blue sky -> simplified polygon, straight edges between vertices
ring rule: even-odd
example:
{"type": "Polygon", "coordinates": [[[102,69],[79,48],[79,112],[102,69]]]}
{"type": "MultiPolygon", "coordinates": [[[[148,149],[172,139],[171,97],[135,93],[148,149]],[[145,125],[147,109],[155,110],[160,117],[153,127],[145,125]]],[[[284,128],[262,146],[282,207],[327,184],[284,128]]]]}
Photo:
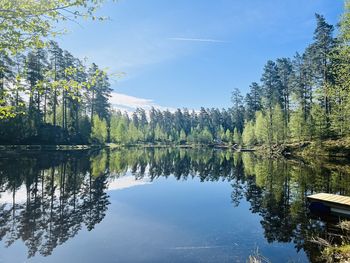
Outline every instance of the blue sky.
{"type": "Polygon", "coordinates": [[[111,83],[114,90],[112,102],[127,107],[143,106],[147,108],[152,105],[161,107],[198,109],[202,107],[230,107],[230,93],[236,86],[245,94],[251,81],[259,81],[266,60],[281,57],[292,57],[296,51],[302,52],[307,45],[312,42],[312,36],[315,26],[314,13],[323,14],[329,23],[335,24],[339,21],[343,8],[343,0],[217,0],[213,1],[187,0],[120,0],[116,2],[106,2],[98,13],[111,18],[103,22],[79,21],[80,25],[72,23],[68,25],[69,33],[57,39],[61,46],[81,58],[85,57],[112,72],[125,72],[126,76],[111,83]]]}

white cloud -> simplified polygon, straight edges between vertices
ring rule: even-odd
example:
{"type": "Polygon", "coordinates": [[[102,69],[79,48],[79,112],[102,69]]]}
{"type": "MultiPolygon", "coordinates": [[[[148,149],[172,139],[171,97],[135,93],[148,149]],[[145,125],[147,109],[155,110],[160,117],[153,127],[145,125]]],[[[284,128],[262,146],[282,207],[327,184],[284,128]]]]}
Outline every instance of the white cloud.
{"type": "Polygon", "coordinates": [[[153,100],[149,99],[136,97],[120,93],[114,92],[112,92],[111,96],[109,100],[109,101],[114,109],[116,109],[130,113],[134,111],[138,108],[142,108],[146,110],[146,111],[151,109],[153,107],[157,109],[164,110],[168,109],[170,111],[175,111],[175,109],[174,108],[161,106],[155,103],[153,100]]]}
{"type": "Polygon", "coordinates": [[[108,186],[108,190],[120,190],[133,187],[136,186],[146,185],[152,183],[148,180],[143,178],[143,179],[136,180],[134,176],[124,176],[113,180],[109,182],[108,186]]]}
{"type": "Polygon", "coordinates": [[[199,38],[186,38],[178,37],[174,37],[172,38],[168,38],[169,40],[180,41],[185,41],[200,42],[204,42],[221,43],[226,43],[226,41],[215,39],[199,38]]]}

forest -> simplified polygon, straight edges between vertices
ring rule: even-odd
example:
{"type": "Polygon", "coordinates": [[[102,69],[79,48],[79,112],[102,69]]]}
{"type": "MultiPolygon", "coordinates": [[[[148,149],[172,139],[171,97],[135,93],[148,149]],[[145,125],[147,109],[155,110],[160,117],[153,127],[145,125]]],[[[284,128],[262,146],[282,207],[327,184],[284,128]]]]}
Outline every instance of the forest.
{"type": "MultiPolygon", "coordinates": [[[[282,57],[266,62],[260,81],[251,83],[247,94],[242,95],[239,89],[234,89],[231,96],[232,105],[229,109],[203,108],[199,110],[178,109],[174,112],[155,109],[148,111],[137,109],[132,115],[113,109],[109,102],[112,91],[108,74],[93,63],[89,65],[62,48],[54,41],[41,41],[33,36],[27,44],[23,35],[10,41],[24,45],[15,50],[5,37],[0,46],[0,144],[97,144],[114,143],[122,145],[139,144],[215,144],[238,145],[249,147],[257,145],[278,145],[292,142],[315,141],[345,138],[349,135],[350,127],[350,76],[349,72],[350,66],[350,1],[345,1],[346,8],[337,28],[328,23],[322,15],[316,13],[316,27],[314,31],[313,40],[302,53],[296,53],[293,58],[282,57]]],[[[16,27],[5,23],[1,29],[4,35],[16,36],[16,27]]],[[[47,15],[53,20],[57,17],[63,19],[59,8],[54,9],[56,13],[47,15]]],[[[95,6],[88,7],[86,13],[92,16],[95,6]]],[[[7,13],[1,10],[0,16],[6,19],[7,13]]],[[[49,28],[44,28],[44,35],[51,33],[49,28]]],[[[19,12],[15,18],[24,16],[19,12]]]]}

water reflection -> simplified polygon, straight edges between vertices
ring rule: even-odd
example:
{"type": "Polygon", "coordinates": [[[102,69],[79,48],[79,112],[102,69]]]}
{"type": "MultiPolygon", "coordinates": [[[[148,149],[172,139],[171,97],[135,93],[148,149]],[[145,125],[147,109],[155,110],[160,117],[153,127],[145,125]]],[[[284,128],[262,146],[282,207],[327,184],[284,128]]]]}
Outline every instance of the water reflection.
{"type": "Polygon", "coordinates": [[[160,177],[174,176],[178,181],[199,176],[200,181],[227,181],[232,187],[231,199],[233,206],[238,206],[243,198],[249,202],[251,212],[260,215],[265,238],[269,242],[294,243],[297,251],[304,250],[311,261],[316,261],[319,255],[319,248],[308,240],[315,236],[324,237],[330,233],[330,226],[319,219],[312,219],[305,205],[307,195],[316,192],[329,192],[350,195],[350,167],[344,163],[318,161],[306,163],[296,160],[258,158],[249,153],[243,154],[228,151],[205,149],[122,149],[114,151],[105,150],[99,153],[57,153],[8,155],[0,158],[0,240],[9,246],[21,238],[28,249],[28,258],[39,254],[45,256],[50,255],[56,247],[77,235],[83,227],[90,231],[105,217],[110,203],[108,199],[108,188],[128,187],[132,184],[142,184],[156,180],[160,177]],[[129,170],[136,180],[125,179],[125,175],[129,170]]]}
{"type": "Polygon", "coordinates": [[[0,158],[0,190],[3,194],[0,200],[0,238],[9,246],[15,241],[19,239],[23,240],[28,249],[28,257],[32,257],[37,253],[46,256],[50,255],[54,249],[76,235],[84,225],[89,231],[104,218],[109,203],[106,191],[108,170],[100,170],[95,166],[90,165],[96,157],[89,158],[85,155],[69,155],[56,154],[48,156],[0,158]]]}

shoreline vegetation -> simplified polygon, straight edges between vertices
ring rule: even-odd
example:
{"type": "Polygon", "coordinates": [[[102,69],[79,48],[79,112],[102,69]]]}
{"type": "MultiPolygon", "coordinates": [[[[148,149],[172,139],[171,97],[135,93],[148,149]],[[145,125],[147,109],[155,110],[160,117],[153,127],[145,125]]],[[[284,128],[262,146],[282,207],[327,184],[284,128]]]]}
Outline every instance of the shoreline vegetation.
{"type": "Polygon", "coordinates": [[[36,150],[41,151],[50,150],[48,151],[57,150],[76,150],[97,149],[108,148],[112,149],[121,148],[130,148],[134,147],[147,148],[203,148],[201,147],[207,148],[226,149],[238,152],[253,152],[258,155],[271,156],[278,156],[290,158],[297,157],[301,158],[324,157],[334,158],[339,157],[339,158],[350,157],[350,139],[339,139],[337,140],[315,141],[307,141],[299,143],[293,143],[277,145],[272,145],[272,147],[265,145],[256,145],[248,148],[241,145],[233,144],[235,145],[227,144],[203,144],[199,143],[195,144],[159,143],[140,143],[118,144],[114,143],[98,144],[59,144],[55,145],[47,144],[7,144],[0,145],[0,151],[17,151],[36,150]]]}
{"type": "Polygon", "coordinates": [[[227,144],[203,144],[199,143],[195,144],[159,143],[137,143],[119,144],[115,143],[97,144],[37,144],[0,144],[0,151],[33,150],[77,150],[111,148],[111,149],[132,147],[149,148],[169,148],[173,147],[178,148],[202,148],[200,147],[208,148],[227,149],[239,152],[254,152],[259,155],[272,156],[297,157],[337,157],[341,158],[350,156],[350,138],[345,139],[318,141],[307,141],[299,143],[291,143],[278,145],[276,144],[271,147],[264,145],[256,145],[248,148],[241,145],[233,144],[235,145],[227,144]]]}

